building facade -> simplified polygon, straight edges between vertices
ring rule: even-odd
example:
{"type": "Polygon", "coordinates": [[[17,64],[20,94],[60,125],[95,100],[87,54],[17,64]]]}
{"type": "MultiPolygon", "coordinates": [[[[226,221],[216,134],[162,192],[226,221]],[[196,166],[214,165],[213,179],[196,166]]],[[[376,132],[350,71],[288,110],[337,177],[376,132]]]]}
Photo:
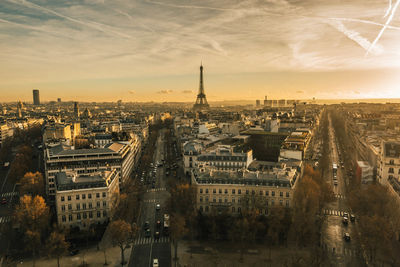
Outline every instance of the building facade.
{"type": "Polygon", "coordinates": [[[112,171],[101,172],[84,175],[79,175],[75,172],[59,172],[56,176],[56,195],[55,199],[58,225],[62,227],[78,227],[81,229],[86,229],[91,225],[106,222],[112,218],[116,206],[119,200],[119,190],[118,173],[116,169],[112,171]]]}
{"type": "Polygon", "coordinates": [[[33,104],[36,105],[40,105],[40,103],[39,90],[35,89],[33,91],[33,104]]]}

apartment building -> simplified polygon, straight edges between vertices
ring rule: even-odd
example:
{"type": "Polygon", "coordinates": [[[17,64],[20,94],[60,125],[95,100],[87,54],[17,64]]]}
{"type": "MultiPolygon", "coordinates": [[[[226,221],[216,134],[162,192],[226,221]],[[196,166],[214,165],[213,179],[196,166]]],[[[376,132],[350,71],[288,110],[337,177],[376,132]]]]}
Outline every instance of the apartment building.
{"type": "Polygon", "coordinates": [[[118,172],[115,168],[114,170],[80,175],[75,172],[59,172],[55,175],[56,179],[55,195],[57,218],[58,225],[62,227],[78,227],[83,230],[93,224],[102,223],[106,222],[112,218],[116,206],[119,200],[119,191],[118,172]]]}
{"type": "Polygon", "coordinates": [[[73,147],[62,144],[58,144],[54,146],[48,146],[45,150],[45,165],[46,187],[46,191],[51,200],[53,200],[55,195],[55,178],[58,172],[68,172],[70,171],[77,172],[78,175],[92,173],[109,170],[117,170],[120,184],[125,182],[130,176],[140,157],[140,141],[135,134],[132,139],[128,141],[114,142],[106,145],[102,148],[84,149],[73,149],[73,147]]]}
{"type": "Polygon", "coordinates": [[[297,129],[296,131],[291,133],[285,140],[282,144],[280,151],[279,160],[303,160],[305,153],[306,150],[310,140],[311,135],[309,130],[307,129],[297,129]]]}
{"type": "Polygon", "coordinates": [[[191,181],[196,190],[196,204],[199,211],[206,213],[215,212],[219,213],[224,212],[229,212],[233,214],[239,214],[246,209],[258,209],[261,214],[268,214],[269,209],[277,206],[288,207],[292,205],[293,192],[296,184],[298,173],[295,169],[285,168],[271,172],[248,171],[217,170],[213,167],[205,167],[207,168],[197,169],[192,171],[191,181]]]}
{"type": "Polygon", "coordinates": [[[381,141],[381,147],[378,164],[377,173],[377,179],[380,183],[385,184],[391,187],[400,194],[400,141],[381,141]]]}
{"type": "Polygon", "coordinates": [[[1,125],[0,126],[0,147],[1,147],[4,141],[9,135],[8,132],[9,134],[9,126],[8,128],[7,124],[3,124],[1,125]]]}

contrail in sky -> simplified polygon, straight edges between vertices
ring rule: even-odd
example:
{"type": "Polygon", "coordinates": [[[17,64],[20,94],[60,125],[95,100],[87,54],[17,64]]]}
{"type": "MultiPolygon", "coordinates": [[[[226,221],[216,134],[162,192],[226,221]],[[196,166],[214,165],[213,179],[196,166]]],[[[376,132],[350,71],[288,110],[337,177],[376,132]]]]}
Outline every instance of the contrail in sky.
{"type": "MultiPolygon", "coordinates": [[[[333,17],[335,18],[330,18],[328,19],[335,20],[343,21],[358,22],[368,24],[379,26],[385,26],[385,24],[379,23],[373,21],[367,20],[358,19],[350,18],[341,18],[333,17]]],[[[396,30],[400,30],[400,27],[399,27],[388,25],[387,28],[396,30]]]]}
{"type": "Polygon", "coordinates": [[[390,11],[392,8],[392,0],[389,0],[389,5],[387,10],[384,16],[384,18],[388,16],[390,12],[390,11]]]}
{"type": "Polygon", "coordinates": [[[390,22],[391,22],[398,7],[400,3],[400,0],[397,0],[395,4],[391,10],[391,13],[387,20],[385,24],[382,28],[378,35],[374,41],[368,49],[366,53],[366,57],[368,55],[370,51],[375,45],[378,42],[386,28],[388,27],[390,22]]]}

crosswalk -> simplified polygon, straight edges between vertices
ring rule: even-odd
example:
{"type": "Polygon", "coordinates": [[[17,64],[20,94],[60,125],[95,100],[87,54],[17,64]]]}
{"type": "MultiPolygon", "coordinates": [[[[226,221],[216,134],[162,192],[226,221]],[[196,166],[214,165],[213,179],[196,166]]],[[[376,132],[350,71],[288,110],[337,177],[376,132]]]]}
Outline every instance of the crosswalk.
{"type": "Polygon", "coordinates": [[[11,216],[3,216],[5,217],[0,217],[0,224],[6,223],[11,221],[11,216]]]}
{"type": "Polygon", "coordinates": [[[169,237],[165,237],[165,236],[157,239],[155,238],[148,238],[144,237],[138,238],[134,241],[134,245],[140,245],[156,243],[169,243],[170,241],[169,237]]]}
{"type": "Polygon", "coordinates": [[[154,203],[157,201],[154,199],[146,199],[148,200],[143,200],[144,203],[154,203]]]}
{"type": "Polygon", "coordinates": [[[0,197],[6,197],[17,196],[19,193],[15,191],[14,192],[10,192],[2,193],[0,197]]]}
{"type": "Polygon", "coordinates": [[[167,189],[165,188],[154,188],[152,189],[148,189],[147,192],[151,192],[164,191],[167,189]]]}
{"type": "Polygon", "coordinates": [[[324,211],[324,215],[340,216],[342,216],[343,218],[345,211],[341,211],[335,210],[325,209],[324,211]]]}
{"type": "Polygon", "coordinates": [[[345,199],[345,196],[341,194],[335,194],[335,198],[344,199],[345,199]]]}

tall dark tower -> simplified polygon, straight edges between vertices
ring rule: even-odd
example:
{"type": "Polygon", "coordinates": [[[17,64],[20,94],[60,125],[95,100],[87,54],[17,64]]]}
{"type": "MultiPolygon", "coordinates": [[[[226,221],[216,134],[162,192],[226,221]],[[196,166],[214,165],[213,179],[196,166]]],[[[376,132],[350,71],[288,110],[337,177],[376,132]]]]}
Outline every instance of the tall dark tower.
{"type": "Polygon", "coordinates": [[[209,107],[204,90],[203,79],[203,67],[201,64],[200,69],[200,81],[199,92],[197,96],[196,102],[193,107],[194,110],[199,110],[208,109],[209,107]]]}
{"type": "Polygon", "coordinates": [[[33,104],[36,105],[40,105],[40,103],[39,90],[35,89],[33,91],[33,104]]]}

